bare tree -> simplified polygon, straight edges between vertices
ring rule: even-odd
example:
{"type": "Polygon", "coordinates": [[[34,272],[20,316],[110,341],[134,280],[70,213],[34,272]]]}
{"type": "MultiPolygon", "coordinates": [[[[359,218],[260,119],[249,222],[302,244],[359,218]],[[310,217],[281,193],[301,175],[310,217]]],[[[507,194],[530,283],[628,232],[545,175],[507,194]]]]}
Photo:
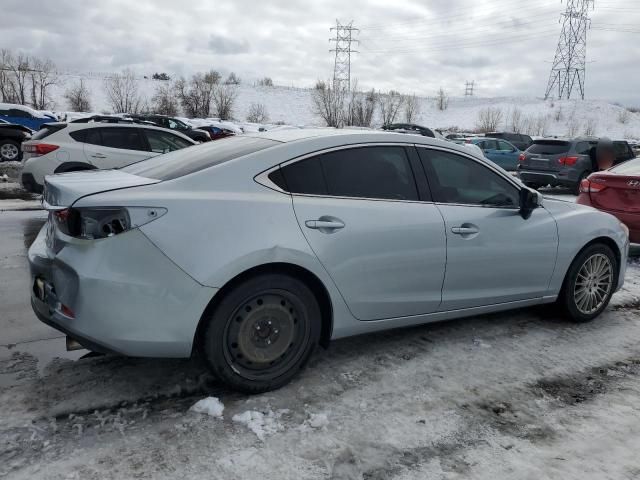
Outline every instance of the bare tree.
{"type": "Polygon", "coordinates": [[[580,127],[580,123],[576,117],[572,115],[569,118],[566,125],[567,127],[567,134],[566,134],[569,138],[573,138],[577,136],[579,132],[580,127]]]}
{"type": "Polygon", "coordinates": [[[228,76],[224,83],[228,85],[240,85],[241,81],[239,77],[233,72],[231,72],[228,76]]]}
{"type": "Polygon", "coordinates": [[[183,78],[176,82],[175,87],[176,93],[187,116],[192,117],[200,117],[205,118],[210,116],[211,104],[213,100],[215,90],[220,80],[220,74],[216,71],[212,70],[204,74],[200,73],[194,74],[189,82],[183,78]]]}
{"type": "Polygon", "coordinates": [[[496,130],[502,121],[503,115],[502,110],[496,107],[487,107],[480,110],[477,118],[476,126],[479,131],[483,133],[488,133],[496,130]]]}
{"type": "Polygon", "coordinates": [[[587,136],[595,136],[597,127],[597,122],[594,118],[590,118],[585,122],[584,129],[584,135],[587,136]]]}
{"type": "Polygon", "coordinates": [[[260,86],[272,87],[274,86],[273,81],[270,77],[265,77],[257,81],[257,85],[260,86]]]}
{"type": "Polygon", "coordinates": [[[545,115],[539,115],[537,116],[531,116],[526,119],[525,124],[525,129],[522,131],[530,135],[545,136],[548,125],[549,116],[545,115]]]}
{"type": "Polygon", "coordinates": [[[247,121],[253,123],[266,123],[269,119],[267,111],[265,105],[260,103],[252,103],[250,106],[249,111],[246,118],[247,121]]]}
{"type": "Polygon", "coordinates": [[[517,133],[521,133],[525,130],[526,126],[526,119],[520,109],[515,106],[507,115],[505,123],[506,130],[510,132],[517,133]]]}
{"type": "Polygon", "coordinates": [[[627,109],[623,107],[619,112],[617,118],[619,123],[624,124],[628,123],[631,117],[631,112],[627,109]]]}
{"type": "Polygon", "coordinates": [[[142,98],[138,91],[138,84],[133,71],[126,69],[121,73],[105,79],[104,82],[104,87],[110,106],[114,113],[140,113],[142,106],[142,98]]]}
{"type": "Polygon", "coordinates": [[[329,127],[342,127],[344,124],[344,108],[346,92],[344,89],[332,87],[328,82],[318,82],[312,93],[312,99],[314,106],[315,113],[321,117],[329,127]]]}
{"type": "Polygon", "coordinates": [[[344,114],[344,125],[364,127],[370,127],[372,122],[378,100],[378,96],[374,89],[367,92],[359,92],[357,89],[357,81],[355,81],[346,106],[346,111],[344,114]]]}
{"type": "Polygon", "coordinates": [[[152,102],[151,109],[153,113],[170,116],[174,116],[178,115],[178,110],[179,108],[178,101],[175,94],[175,89],[168,83],[163,82],[157,87],[151,100],[152,102]]]}
{"type": "Polygon", "coordinates": [[[34,57],[31,61],[30,77],[31,81],[31,104],[35,109],[42,110],[52,107],[53,103],[50,97],[50,88],[56,84],[59,79],[55,70],[55,66],[51,60],[41,60],[34,57]]]}
{"type": "Polygon", "coordinates": [[[217,85],[213,92],[212,100],[218,117],[223,120],[228,120],[232,118],[233,107],[237,94],[235,87],[231,85],[217,85]]]}
{"type": "Polygon", "coordinates": [[[414,93],[413,95],[405,97],[405,102],[404,119],[406,123],[414,123],[420,114],[420,105],[418,97],[414,93]]]}
{"type": "Polygon", "coordinates": [[[440,88],[436,95],[436,106],[438,110],[443,111],[447,109],[448,108],[449,98],[445,91],[444,91],[442,87],[440,87],[440,88]]]}
{"type": "Polygon", "coordinates": [[[383,125],[388,125],[394,122],[404,102],[404,97],[397,91],[392,90],[385,94],[381,94],[379,97],[379,103],[382,120],[383,125]]]}
{"type": "Polygon", "coordinates": [[[78,83],[65,90],[64,97],[67,101],[68,107],[71,111],[78,112],[88,112],[91,110],[90,93],[83,80],[81,78],[78,83]]]}

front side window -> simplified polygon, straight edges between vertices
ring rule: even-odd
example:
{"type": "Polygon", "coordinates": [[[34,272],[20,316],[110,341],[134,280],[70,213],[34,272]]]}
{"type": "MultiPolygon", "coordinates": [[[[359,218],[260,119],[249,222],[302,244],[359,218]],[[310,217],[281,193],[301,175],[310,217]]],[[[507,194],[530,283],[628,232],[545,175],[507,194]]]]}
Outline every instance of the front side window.
{"type": "Polygon", "coordinates": [[[159,153],[167,153],[191,146],[192,144],[176,135],[164,131],[148,129],[150,130],[144,130],[152,152],[159,153]]]}
{"type": "Polygon", "coordinates": [[[483,140],[482,143],[481,148],[484,150],[497,150],[498,146],[497,141],[495,140],[483,140]]]}
{"type": "Polygon", "coordinates": [[[112,148],[132,150],[145,151],[147,150],[146,146],[140,133],[137,128],[102,128],[100,133],[102,138],[102,145],[106,147],[112,148]]]}
{"type": "Polygon", "coordinates": [[[474,205],[515,208],[519,206],[519,192],[516,187],[496,173],[479,162],[463,156],[448,152],[419,148],[420,156],[425,169],[434,200],[440,203],[474,205]]]}
{"type": "Polygon", "coordinates": [[[323,154],[285,166],[281,169],[288,191],[295,193],[361,198],[405,200],[418,200],[416,183],[404,147],[396,146],[381,146],[377,147],[363,147],[340,150],[323,154]]]}

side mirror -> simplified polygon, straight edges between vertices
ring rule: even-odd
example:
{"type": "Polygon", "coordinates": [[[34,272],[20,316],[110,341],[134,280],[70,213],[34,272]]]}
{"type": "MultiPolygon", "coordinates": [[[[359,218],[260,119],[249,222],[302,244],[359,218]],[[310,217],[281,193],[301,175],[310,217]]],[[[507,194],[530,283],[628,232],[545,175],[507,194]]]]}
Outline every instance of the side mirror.
{"type": "Polygon", "coordinates": [[[538,192],[527,187],[523,187],[520,191],[520,212],[524,219],[528,219],[534,209],[541,207],[543,203],[543,199],[542,195],[538,192]]]}

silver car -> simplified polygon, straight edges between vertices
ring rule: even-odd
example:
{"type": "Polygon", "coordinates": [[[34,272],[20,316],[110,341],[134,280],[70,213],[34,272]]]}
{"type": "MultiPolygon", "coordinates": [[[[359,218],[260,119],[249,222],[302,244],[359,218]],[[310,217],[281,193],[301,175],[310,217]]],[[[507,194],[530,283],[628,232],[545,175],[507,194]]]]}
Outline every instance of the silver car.
{"type": "Polygon", "coordinates": [[[215,374],[232,389],[260,393],[284,385],[302,368],[317,344],[325,346],[333,339],[375,331],[554,302],[574,321],[588,321],[601,313],[623,281],[628,252],[628,232],[615,217],[576,204],[544,198],[466,147],[435,139],[384,132],[299,129],[233,137],[156,157],[118,170],[81,172],[46,177],[44,200],[50,218],[29,251],[33,284],[32,305],[38,317],[90,349],[134,356],[185,357],[201,351],[215,374]]]}

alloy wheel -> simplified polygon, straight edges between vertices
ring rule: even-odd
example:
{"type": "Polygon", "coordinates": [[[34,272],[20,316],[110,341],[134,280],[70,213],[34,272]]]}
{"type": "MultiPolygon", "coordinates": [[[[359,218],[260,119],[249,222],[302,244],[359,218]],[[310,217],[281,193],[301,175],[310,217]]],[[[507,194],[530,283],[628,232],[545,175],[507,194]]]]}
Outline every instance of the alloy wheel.
{"type": "Polygon", "coordinates": [[[0,159],[7,161],[13,161],[18,159],[19,153],[19,148],[14,145],[10,143],[0,145],[0,159]]]}
{"type": "Polygon", "coordinates": [[[609,258],[605,254],[597,253],[587,258],[578,272],[576,279],[573,293],[575,305],[579,312],[586,315],[590,315],[599,310],[607,301],[613,285],[613,267],[609,258]]]}

